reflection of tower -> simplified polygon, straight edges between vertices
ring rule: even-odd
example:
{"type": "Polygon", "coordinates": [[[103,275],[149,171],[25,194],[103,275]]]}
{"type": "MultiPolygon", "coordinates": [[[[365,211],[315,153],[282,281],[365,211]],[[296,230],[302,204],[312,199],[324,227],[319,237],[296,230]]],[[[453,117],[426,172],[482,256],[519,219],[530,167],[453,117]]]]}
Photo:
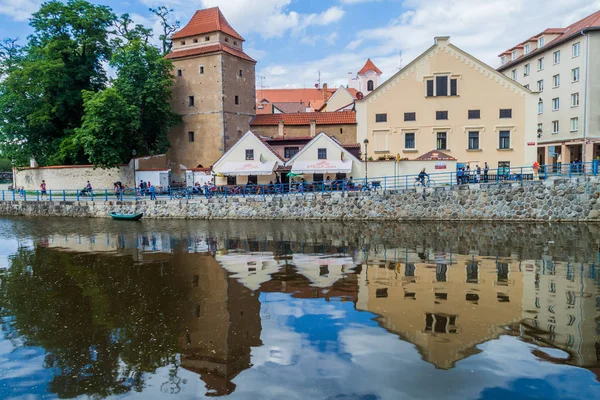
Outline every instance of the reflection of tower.
{"type": "Polygon", "coordinates": [[[233,278],[229,278],[227,273],[211,256],[195,254],[176,254],[174,262],[181,268],[192,289],[188,309],[188,316],[185,323],[186,331],[180,341],[182,367],[199,374],[207,389],[207,395],[218,396],[230,394],[235,390],[235,384],[231,381],[238,374],[251,366],[250,359],[251,347],[261,346],[260,336],[261,330],[260,315],[260,304],[257,296],[233,278]]]}

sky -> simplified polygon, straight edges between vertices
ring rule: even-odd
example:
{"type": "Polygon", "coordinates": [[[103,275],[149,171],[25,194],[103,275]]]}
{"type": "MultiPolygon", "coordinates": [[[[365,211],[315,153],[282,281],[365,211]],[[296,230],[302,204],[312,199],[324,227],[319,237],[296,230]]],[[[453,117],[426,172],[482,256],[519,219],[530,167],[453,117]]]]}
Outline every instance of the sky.
{"type": "MultiPolygon", "coordinates": [[[[435,36],[450,36],[452,43],[494,67],[499,65],[498,54],[549,27],[564,27],[600,9],[600,0],[315,0],[132,0],[127,1],[103,0],[91,2],[109,5],[117,14],[128,12],[136,22],[158,28],[158,23],[148,11],[149,7],[166,5],[174,9],[174,16],[185,26],[195,10],[218,5],[230,23],[246,40],[244,50],[256,60],[257,87],[272,88],[297,87],[312,87],[319,81],[332,86],[347,85],[349,72],[356,73],[370,57],[383,72],[383,80],[388,78],[432,45],[435,36]]],[[[31,31],[27,20],[38,8],[42,0],[0,0],[0,37],[18,37],[24,41],[31,31]]]]}

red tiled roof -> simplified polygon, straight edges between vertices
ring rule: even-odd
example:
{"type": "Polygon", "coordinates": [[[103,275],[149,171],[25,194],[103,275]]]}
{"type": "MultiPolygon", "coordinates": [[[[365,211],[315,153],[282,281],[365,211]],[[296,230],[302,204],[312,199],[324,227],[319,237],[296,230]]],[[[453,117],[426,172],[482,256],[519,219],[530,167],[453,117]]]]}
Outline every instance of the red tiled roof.
{"type": "Polygon", "coordinates": [[[254,132],[250,132],[265,145],[277,158],[283,162],[285,162],[285,159],[279,154],[277,152],[267,141],[269,138],[266,138],[261,136],[254,132]]]}
{"type": "MultiPolygon", "coordinates": [[[[526,43],[537,38],[543,34],[560,34],[551,41],[547,43],[542,47],[534,50],[527,54],[524,54],[515,59],[508,62],[498,68],[499,71],[502,71],[521,61],[532,57],[543,52],[548,49],[567,41],[580,34],[581,31],[591,29],[600,29],[600,11],[596,11],[596,12],[576,22],[565,28],[549,28],[522,43],[526,43]]],[[[510,51],[518,46],[516,46],[500,54],[500,56],[512,52],[510,51]]]]}
{"type": "Polygon", "coordinates": [[[434,150],[420,156],[414,160],[423,161],[433,161],[437,160],[454,161],[457,159],[453,157],[442,152],[435,150],[434,150]]]}
{"type": "Polygon", "coordinates": [[[363,67],[358,73],[360,75],[364,74],[369,71],[371,70],[374,71],[379,74],[382,74],[382,71],[377,68],[371,60],[370,58],[369,58],[366,63],[363,67]]]}
{"type": "Polygon", "coordinates": [[[300,103],[292,102],[277,102],[272,105],[283,113],[291,113],[306,112],[306,106],[300,103]]]}
{"type": "Polygon", "coordinates": [[[178,39],[218,31],[225,33],[233,37],[243,41],[244,40],[231,26],[225,18],[218,7],[205,9],[196,11],[194,15],[185,27],[171,36],[171,39],[178,39]]]}
{"type": "Polygon", "coordinates": [[[266,100],[272,103],[288,102],[302,103],[315,109],[319,109],[338,88],[328,88],[326,91],[322,88],[292,88],[288,89],[257,89],[256,99],[266,100]]]}
{"type": "Polygon", "coordinates": [[[252,126],[261,126],[278,125],[280,121],[283,121],[284,125],[310,125],[311,121],[315,120],[317,125],[356,124],[356,113],[353,111],[345,111],[341,112],[315,112],[284,114],[258,114],[250,124],[252,126]]]}
{"type": "Polygon", "coordinates": [[[173,51],[166,55],[165,58],[170,59],[174,59],[211,53],[222,51],[242,59],[256,63],[256,61],[247,55],[242,51],[220,43],[219,44],[215,44],[182,50],[173,51]]]}

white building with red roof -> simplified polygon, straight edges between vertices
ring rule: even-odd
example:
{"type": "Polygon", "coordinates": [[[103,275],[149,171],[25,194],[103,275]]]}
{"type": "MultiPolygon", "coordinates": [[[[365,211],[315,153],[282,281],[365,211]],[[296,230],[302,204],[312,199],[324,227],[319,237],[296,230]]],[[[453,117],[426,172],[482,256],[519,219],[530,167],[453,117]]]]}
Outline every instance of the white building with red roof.
{"type": "Polygon", "coordinates": [[[373,63],[369,58],[363,67],[354,78],[352,72],[349,72],[348,83],[348,88],[357,90],[365,96],[374,90],[379,86],[382,71],[373,63]]]}

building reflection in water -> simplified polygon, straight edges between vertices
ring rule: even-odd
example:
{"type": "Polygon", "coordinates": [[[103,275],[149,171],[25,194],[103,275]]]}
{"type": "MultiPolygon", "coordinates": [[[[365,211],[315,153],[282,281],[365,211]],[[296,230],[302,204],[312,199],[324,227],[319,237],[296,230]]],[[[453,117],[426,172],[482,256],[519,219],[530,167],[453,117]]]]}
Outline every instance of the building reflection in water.
{"type": "Polygon", "coordinates": [[[178,340],[182,367],[198,374],[206,386],[208,395],[227,395],[235,390],[234,377],[252,366],[252,348],[268,344],[261,341],[261,293],[285,293],[296,299],[335,299],[353,303],[356,310],[374,313],[379,324],[388,331],[415,345],[424,360],[442,369],[452,369],[458,361],[480,352],[478,345],[505,335],[512,335],[540,346],[562,350],[569,354],[562,359],[538,349],[535,355],[548,361],[572,364],[592,369],[600,366],[600,349],[598,338],[600,331],[598,280],[595,264],[570,262],[546,255],[536,259],[507,254],[500,256],[472,251],[457,254],[436,247],[435,243],[407,248],[394,247],[378,248],[345,243],[330,246],[266,239],[261,241],[236,238],[187,235],[175,236],[148,233],[133,235],[108,235],[102,239],[59,237],[44,238],[38,244],[72,251],[128,253],[139,263],[167,257],[176,266],[191,294],[185,307],[184,330],[178,340]]]}

